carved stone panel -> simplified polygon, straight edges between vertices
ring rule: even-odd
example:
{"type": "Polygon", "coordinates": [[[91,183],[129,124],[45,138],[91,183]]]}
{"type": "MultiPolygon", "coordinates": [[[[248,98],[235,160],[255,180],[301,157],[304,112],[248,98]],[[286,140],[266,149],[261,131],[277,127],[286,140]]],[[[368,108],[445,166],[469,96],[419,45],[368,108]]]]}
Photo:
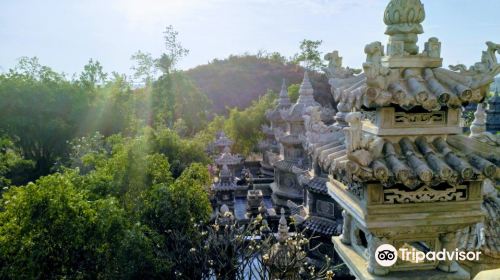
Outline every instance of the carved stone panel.
{"type": "Polygon", "coordinates": [[[334,216],[334,211],[335,207],[333,203],[321,200],[317,200],[316,203],[316,207],[318,214],[325,216],[332,217],[334,216]]]}
{"type": "Polygon", "coordinates": [[[446,113],[443,111],[437,111],[439,112],[418,113],[394,112],[394,127],[406,127],[423,126],[427,126],[431,125],[436,126],[446,126],[446,113]]]}
{"type": "Polygon", "coordinates": [[[447,188],[443,190],[437,190],[433,189],[428,186],[424,186],[420,188],[415,191],[410,191],[402,190],[397,188],[387,189],[384,190],[384,203],[388,204],[405,203],[422,203],[433,202],[456,201],[463,201],[467,200],[467,189],[465,185],[460,185],[447,188]]]}

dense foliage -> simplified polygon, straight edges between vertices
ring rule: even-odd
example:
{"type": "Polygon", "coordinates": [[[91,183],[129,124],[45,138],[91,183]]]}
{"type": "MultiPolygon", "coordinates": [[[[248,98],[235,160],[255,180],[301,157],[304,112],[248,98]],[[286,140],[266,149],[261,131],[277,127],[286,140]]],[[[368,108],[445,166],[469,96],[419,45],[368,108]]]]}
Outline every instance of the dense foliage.
{"type": "Polygon", "coordinates": [[[95,137],[79,141],[73,155],[83,155],[72,160],[82,166],[49,175],[25,186],[11,188],[4,193],[0,205],[0,251],[1,277],[14,278],[48,278],[69,277],[102,278],[167,277],[172,265],[182,252],[170,252],[167,232],[174,231],[188,238],[196,239],[195,223],[207,222],[211,211],[206,186],[209,180],[208,170],[198,163],[186,168],[177,179],[173,179],[167,157],[160,152],[165,142],[176,141],[166,132],[158,134],[148,131],[133,140],[116,135],[105,140],[95,137]],[[82,152],[82,146],[94,148],[88,153],[82,152]]]}
{"type": "Polygon", "coordinates": [[[0,138],[0,194],[12,184],[17,184],[23,181],[24,171],[33,168],[33,162],[23,159],[21,154],[18,148],[9,140],[5,138],[0,138]]]}
{"type": "Polygon", "coordinates": [[[237,152],[247,155],[251,152],[254,152],[258,142],[262,139],[262,125],[266,123],[265,112],[275,106],[275,102],[277,94],[271,91],[269,91],[266,95],[253,102],[251,106],[243,110],[239,110],[235,108],[231,109],[224,128],[228,134],[229,138],[233,139],[234,141],[233,149],[237,152]]]}

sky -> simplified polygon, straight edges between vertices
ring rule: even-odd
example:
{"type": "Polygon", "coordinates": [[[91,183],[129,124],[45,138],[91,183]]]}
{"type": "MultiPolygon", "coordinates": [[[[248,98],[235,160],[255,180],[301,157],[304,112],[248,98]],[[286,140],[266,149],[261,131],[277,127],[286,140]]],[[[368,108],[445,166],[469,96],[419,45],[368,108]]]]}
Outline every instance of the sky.
{"type": "MultiPolygon", "coordinates": [[[[179,41],[191,52],[177,66],[181,69],[189,69],[217,58],[221,59],[233,54],[256,53],[260,50],[271,52],[277,51],[288,57],[298,52],[299,42],[304,39],[323,40],[321,48],[322,53],[338,50],[346,66],[360,68],[365,59],[364,46],[374,41],[387,42],[383,20],[383,12],[389,0],[79,0],[0,0],[0,71],[6,71],[14,66],[20,56],[37,56],[41,63],[66,74],[80,73],[90,58],[100,61],[105,71],[132,74],[130,56],[138,50],[151,53],[157,58],[164,50],[163,32],[168,24],[179,32],[179,41]]],[[[423,0],[426,12],[426,18],[423,24],[425,33],[419,36],[420,49],[429,37],[438,37],[442,43],[442,54],[445,65],[462,63],[470,65],[480,60],[481,52],[486,49],[485,42],[489,40],[500,43],[500,0],[423,0]]]]}

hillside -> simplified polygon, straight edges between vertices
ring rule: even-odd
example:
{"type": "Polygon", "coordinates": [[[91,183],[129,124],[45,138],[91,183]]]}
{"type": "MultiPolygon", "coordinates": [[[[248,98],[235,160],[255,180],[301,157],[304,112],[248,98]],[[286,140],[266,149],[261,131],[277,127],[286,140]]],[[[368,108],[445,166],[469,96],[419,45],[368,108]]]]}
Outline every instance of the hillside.
{"type": "MultiPolygon", "coordinates": [[[[213,112],[220,114],[226,114],[226,107],[234,107],[245,108],[253,101],[270,89],[276,92],[280,90],[282,79],[285,78],[288,85],[302,82],[304,68],[296,65],[284,63],[280,60],[252,55],[245,55],[241,56],[232,56],[223,60],[215,60],[208,64],[198,66],[185,72],[192,79],[202,92],[205,92],[213,103],[213,112]]],[[[330,87],[325,75],[318,73],[314,73],[310,75],[315,91],[315,99],[325,106],[333,106],[333,99],[330,93],[330,87]]]]}

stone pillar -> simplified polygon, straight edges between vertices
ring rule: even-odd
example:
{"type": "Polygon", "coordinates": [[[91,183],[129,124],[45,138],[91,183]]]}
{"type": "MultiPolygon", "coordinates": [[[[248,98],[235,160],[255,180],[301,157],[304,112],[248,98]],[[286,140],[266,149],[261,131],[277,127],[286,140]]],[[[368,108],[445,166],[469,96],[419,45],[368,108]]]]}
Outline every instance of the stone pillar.
{"type": "Polygon", "coordinates": [[[342,233],[340,236],[342,244],[343,243],[348,245],[351,244],[351,239],[350,234],[351,230],[352,216],[344,210],[342,212],[343,220],[343,224],[342,233]]]}
{"type": "MultiPolygon", "coordinates": [[[[449,252],[450,252],[454,251],[457,247],[457,242],[456,233],[454,232],[447,232],[449,233],[441,234],[439,238],[439,239],[441,243],[441,247],[449,252]]],[[[443,261],[439,261],[438,268],[439,270],[447,272],[455,272],[459,269],[458,265],[455,261],[445,260],[443,261]]]]}
{"type": "Polygon", "coordinates": [[[377,248],[381,245],[386,243],[388,242],[383,242],[382,240],[371,233],[368,233],[367,237],[368,247],[368,266],[367,268],[368,272],[372,273],[372,274],[381,276],[386,275],[389,273],[389,269],[387,267],[383,267],[378,264],[375,258],[375,253],[377,248]]]}

